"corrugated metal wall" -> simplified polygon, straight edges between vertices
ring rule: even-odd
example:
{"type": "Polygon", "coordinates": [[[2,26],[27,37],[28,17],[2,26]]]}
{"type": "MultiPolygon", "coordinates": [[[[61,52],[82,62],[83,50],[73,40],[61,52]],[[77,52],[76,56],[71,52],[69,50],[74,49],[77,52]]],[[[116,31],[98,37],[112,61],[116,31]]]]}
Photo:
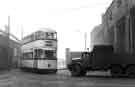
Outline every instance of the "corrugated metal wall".
{"type": "Polygon", "coordinates": [[[126,30],[125,26],[126,28],[125,23],[125,18],[124,17],[120,19],[117,23],[116,28],[116,33],[115,31],[116,35],[116,43],[114,47],[116,50],[115,50],[117,53],[122,52],[120,53],[126,52],[126,48],[125,50],[126,46],[126,43],[125,45],[126,39],[126,30]]]}
{"type": "Polygon", "coordinates": [[[113,0],[112,4],[110,6],[107,10],[103,17],[104,17],[103,25],[104,23],[106,27],[107,25],[107,30],[112,32],[113,30],[113,33],[111,33],[107,32],[107,33],[112,34],[114,35],[110,35],[114,38],[112,38],[114,49],[115,52],[118,53],[133,53],[135,50],[135,39],[134,41],[135,37],[135,31],[134,26],[135,28],[135,22],[133,16],[135,15],[133,11],[135,11],[135,9],[133,9],[131,13],[130,9],[134,6],[135,6],[135,0],[113,0]],[[132,16],[131,18],[131,14],[133,14],[132,16]]]}
{"type": "Polygon", "coordinates": [[[135,53],[135,7],[134,7],[130,9],[129,8],[129,12],[118,20],[118,21],[113,25],[117,27],[114,28],[114,32],[115,36],[114,36],[116,39],[114,44],[114,48],[116,53],[128,53],[132,54],[135,53]]]}
{"type": "Polygon", "coordinates": [[[130,41],[131,39],[130,44],[131,42],[130,46],[131,45],[130,47],[132,48],[131,51],[133,53],[135,53],[135,5],[132,9],[131,7],[130,14],[130,41]]]}

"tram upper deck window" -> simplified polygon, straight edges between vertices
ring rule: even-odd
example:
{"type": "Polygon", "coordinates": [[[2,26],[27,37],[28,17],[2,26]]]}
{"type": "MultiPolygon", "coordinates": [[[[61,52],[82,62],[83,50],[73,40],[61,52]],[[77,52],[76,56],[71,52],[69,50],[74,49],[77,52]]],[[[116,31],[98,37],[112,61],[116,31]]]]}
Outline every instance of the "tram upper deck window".
{"type": "Polygon", "coordinates": [[[55,39],[56,41],[57,37],[57,33],[47,32],[46,35],[46,39],[55,39]]]}
{"type": "Polygon", "coordinates": [[[24,38],[23,40],[23,44],[30,42],[34,40],[34,35],[32,35],[34,34],[30,35],[24,38]]]}
{"type": "Polygon", "coordinates": [[[35,33],[35,39],[38,40],[45,39],[45,33],[41,31],[39,31],[35,33]]]}

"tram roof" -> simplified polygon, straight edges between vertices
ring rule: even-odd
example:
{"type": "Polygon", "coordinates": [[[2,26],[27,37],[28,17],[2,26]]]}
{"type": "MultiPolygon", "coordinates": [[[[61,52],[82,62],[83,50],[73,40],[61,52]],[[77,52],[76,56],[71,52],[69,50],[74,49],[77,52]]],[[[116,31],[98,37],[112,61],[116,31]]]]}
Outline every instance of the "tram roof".
{"type": "Polygon", "coordinates": [[[57,31],[49,28],[41,28],[37,31],[49,32],[55,32],[57,31]]]}
{"type": "MultiPolygon", "coordinates": [[[[49,28],[39,28],[38,30],[32,33],[33,34],[39,31],[42,31],[42,32],[52,32],[52,33],[55,33],[57,31],[49,28]]],[[[28,35],[23,38],[25,38],[30,35],[28,35]]],[[[31,34],[30,34],[31,35],[31,34]]]]}

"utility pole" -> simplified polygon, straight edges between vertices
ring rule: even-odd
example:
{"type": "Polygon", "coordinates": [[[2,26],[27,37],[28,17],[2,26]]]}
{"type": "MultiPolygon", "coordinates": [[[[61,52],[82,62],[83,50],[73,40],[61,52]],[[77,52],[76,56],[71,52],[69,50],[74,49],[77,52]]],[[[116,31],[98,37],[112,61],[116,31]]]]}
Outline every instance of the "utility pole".
{"type": "MultiPolygon", "coordinates": [[[[8,69],[10,70],[11,67],[10,62],[11,58],[10,60],[10,16],[8,16],[8,21],[7,32],[8,44],[8,69]]],[[[12,63],[11,62],[11,64],[12,64],[12,63]]]]}
{"type": "Polygon", "coordinates": [[[23,38],[23,25],[21,25],[21,41],[23,38]]]}
{"type": "Polygon", "coordinates": [[[85,43],[85,52],[87,49],[87,35],[86,31],[84,35],[85,43]]]}
{"type": "MultiPolygon", "coordinates": [[[[83,36],[84,40],[84,51],[85,51],[89,50],[87,48],[87,32],[83,32],[84,38],[83,36]]],[[[81,34],[83,33],[79,30],[78,30],[74,32],[79,32],[81,34]]]]}

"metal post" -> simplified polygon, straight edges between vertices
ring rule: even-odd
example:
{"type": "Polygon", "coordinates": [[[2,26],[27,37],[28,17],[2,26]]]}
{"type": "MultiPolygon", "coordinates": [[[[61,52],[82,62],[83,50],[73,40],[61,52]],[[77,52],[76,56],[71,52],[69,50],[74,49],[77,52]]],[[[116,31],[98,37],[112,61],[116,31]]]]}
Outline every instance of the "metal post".
{"type": "Polygon", "coordinates": [[[21,40],[23,40],[23,25],[21,25],[21,40]]]}
{"type": "Polygon", "coordinates": [[[85,37],[84,35],[85,43],[85,52],[87,49],[87,33],[85,31],[85,37]]]}
{"type": "Polygon", "coordinates": [[[8,16],[8,23],[7,32],[8,44],[8,61],[9,65],[8,63],[8,69],[12,68],[10,66],[10,16],[8,16]]]}

